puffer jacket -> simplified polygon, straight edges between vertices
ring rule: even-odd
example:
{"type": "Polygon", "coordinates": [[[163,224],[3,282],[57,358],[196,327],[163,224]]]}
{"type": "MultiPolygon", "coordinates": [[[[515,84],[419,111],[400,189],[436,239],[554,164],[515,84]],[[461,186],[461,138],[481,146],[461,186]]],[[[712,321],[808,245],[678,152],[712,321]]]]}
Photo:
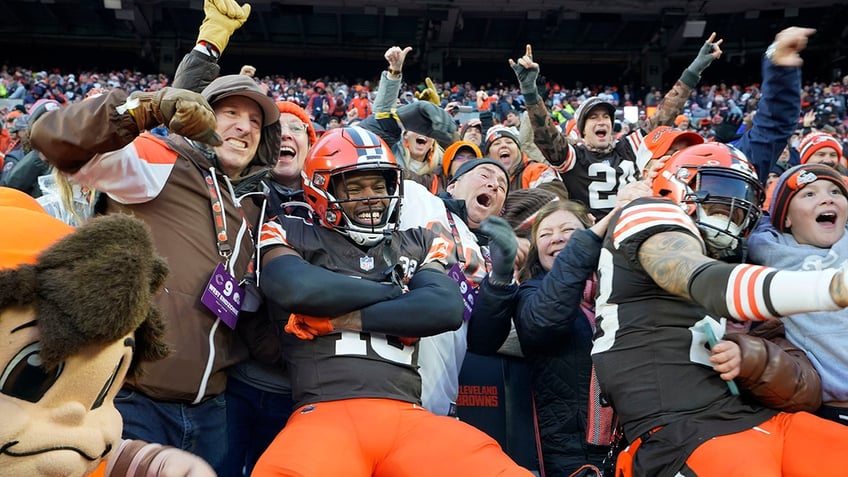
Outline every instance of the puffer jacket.
{"type": "Polygon", "coordinates": [[[727,334],[723,339],[734,342],[740,347],[742,358],[740,373],[736,380],[745,394],[763,405],[788,412],[797,412],[801,411],[814,412],[820,407],[822,400],[821,379],[804,351],[793,345],[786,337],[783,323],[779,320],[772,320],[759,325],[748,334],[727,334]]]}
{"type": "Polygon", "coordinates": [[[519,288],[517,312],[514,319],[521,347],[529,366],[537,410],[546,476],[567,476],[583,464],[601,465],[609,447],[589,445],[586,440],[586,432],[591,372],[592,326],[580,306],[586,283],[596,269],[601,247],[601,239],[588,229],[574,232],[566,247],[557,256],[552,271],[538,275],[522,283],[519,288]]]}

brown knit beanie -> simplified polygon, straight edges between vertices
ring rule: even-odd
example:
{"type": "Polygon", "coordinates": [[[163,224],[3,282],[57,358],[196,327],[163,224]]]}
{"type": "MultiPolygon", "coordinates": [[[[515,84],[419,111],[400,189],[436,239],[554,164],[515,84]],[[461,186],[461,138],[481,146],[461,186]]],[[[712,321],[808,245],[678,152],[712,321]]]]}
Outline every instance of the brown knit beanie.
{"type": "Polygon", "coordinates": [[[513,191],[507,198],[504,207],[503,217],[510,225],[519,237],[529,237],[536,215],[543,206],[554,200],[558,200],[558,196],[553,192],[547,190],[536,188],[531,189],[521,189],[513,191]]]}
{"type": "Polygon", "coordinates": [[[848,197],[848,190],[845,185],[844,178],[840,173],[831,167],[820,164],[802,164],[789,169],[780,176],[774,190],[771,204],[769,209],[773,226],[780,232],[784,232],[788,230],[785,224],[790,201],[797,193],[807,185],[818,180],[829,180],[838,186],[842,194],[848,197]]]}

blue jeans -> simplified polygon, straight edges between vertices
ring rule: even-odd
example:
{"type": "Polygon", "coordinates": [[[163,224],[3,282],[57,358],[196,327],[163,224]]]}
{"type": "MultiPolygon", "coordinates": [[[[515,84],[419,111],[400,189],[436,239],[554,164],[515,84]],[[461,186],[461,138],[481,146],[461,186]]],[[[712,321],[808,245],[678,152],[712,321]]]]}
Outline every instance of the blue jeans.
{"type": "Polygon", "coordinates": [[[236,378],[230,377],[227,383],[226,395],[227,403],[228,451],[223,468],[223,472],[219,472],[219,477],[234,477],[249,476],[258,459],[285,425],[293,410],[293,403],[291,395],[271,392],[261,390],[236,378]]]}
{"type": "Polygon", "coordinates": [[[115,399],[115,404],[122,416],[124,424],[123,437],[129,439],[137,439],[176,447],[192,453],[204,459],[220,474],[224,459],[227,453],[227,435],[226,396],[222,394],[196,405],[156,401],[136,391],[121,389],[115,399]]]}

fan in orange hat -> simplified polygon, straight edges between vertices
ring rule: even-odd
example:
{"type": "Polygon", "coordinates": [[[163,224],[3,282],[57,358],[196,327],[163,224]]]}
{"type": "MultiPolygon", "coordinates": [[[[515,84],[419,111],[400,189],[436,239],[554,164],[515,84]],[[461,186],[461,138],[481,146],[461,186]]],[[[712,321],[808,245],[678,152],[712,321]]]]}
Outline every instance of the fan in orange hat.
{"type": "Polygon", "coordinates": [[[704,143],[704,138],[695,132],[677,130],[668,126],[661,126],[656,128],[646,135],[637,155],[637,165],[642,172],[642,177],[649,177],[651,168],[655,169],[661,167],[664,162],[664,159],[672,155],[676,152],[690,146],[704,143]]]}

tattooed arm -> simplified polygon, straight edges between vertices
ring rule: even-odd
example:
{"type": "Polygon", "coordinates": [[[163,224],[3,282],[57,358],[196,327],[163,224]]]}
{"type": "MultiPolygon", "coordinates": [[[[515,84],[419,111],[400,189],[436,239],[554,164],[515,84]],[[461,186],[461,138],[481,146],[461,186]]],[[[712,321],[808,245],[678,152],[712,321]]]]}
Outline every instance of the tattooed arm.
{"type": "Polygon", "coordinates": [[[692,275],[699,267],[706,263],[716,261],[703,254],[701,243],[693,236],[682,232],[670,231],[656,234],[646,240],[639,249],[638,259],[643,268],[659,286],[668,292],[691,300],[688,286],[692,275]]]}
{"type": "Polygon", "coordinates": [[[700,304],[716,316],[730,317],[739,320],[761,321],[782,316],[819,311],[834,311],[848,306],[848,282],[845,277],[845,270],[828,269],[820,271],[788,271],[746,264],[728,264],[704,256],[698,239],[685,233],[671,231],[659,233],[645,240],[638,252],[639,262],[648,275],[662,288],[668,292],[700,304]]]}

